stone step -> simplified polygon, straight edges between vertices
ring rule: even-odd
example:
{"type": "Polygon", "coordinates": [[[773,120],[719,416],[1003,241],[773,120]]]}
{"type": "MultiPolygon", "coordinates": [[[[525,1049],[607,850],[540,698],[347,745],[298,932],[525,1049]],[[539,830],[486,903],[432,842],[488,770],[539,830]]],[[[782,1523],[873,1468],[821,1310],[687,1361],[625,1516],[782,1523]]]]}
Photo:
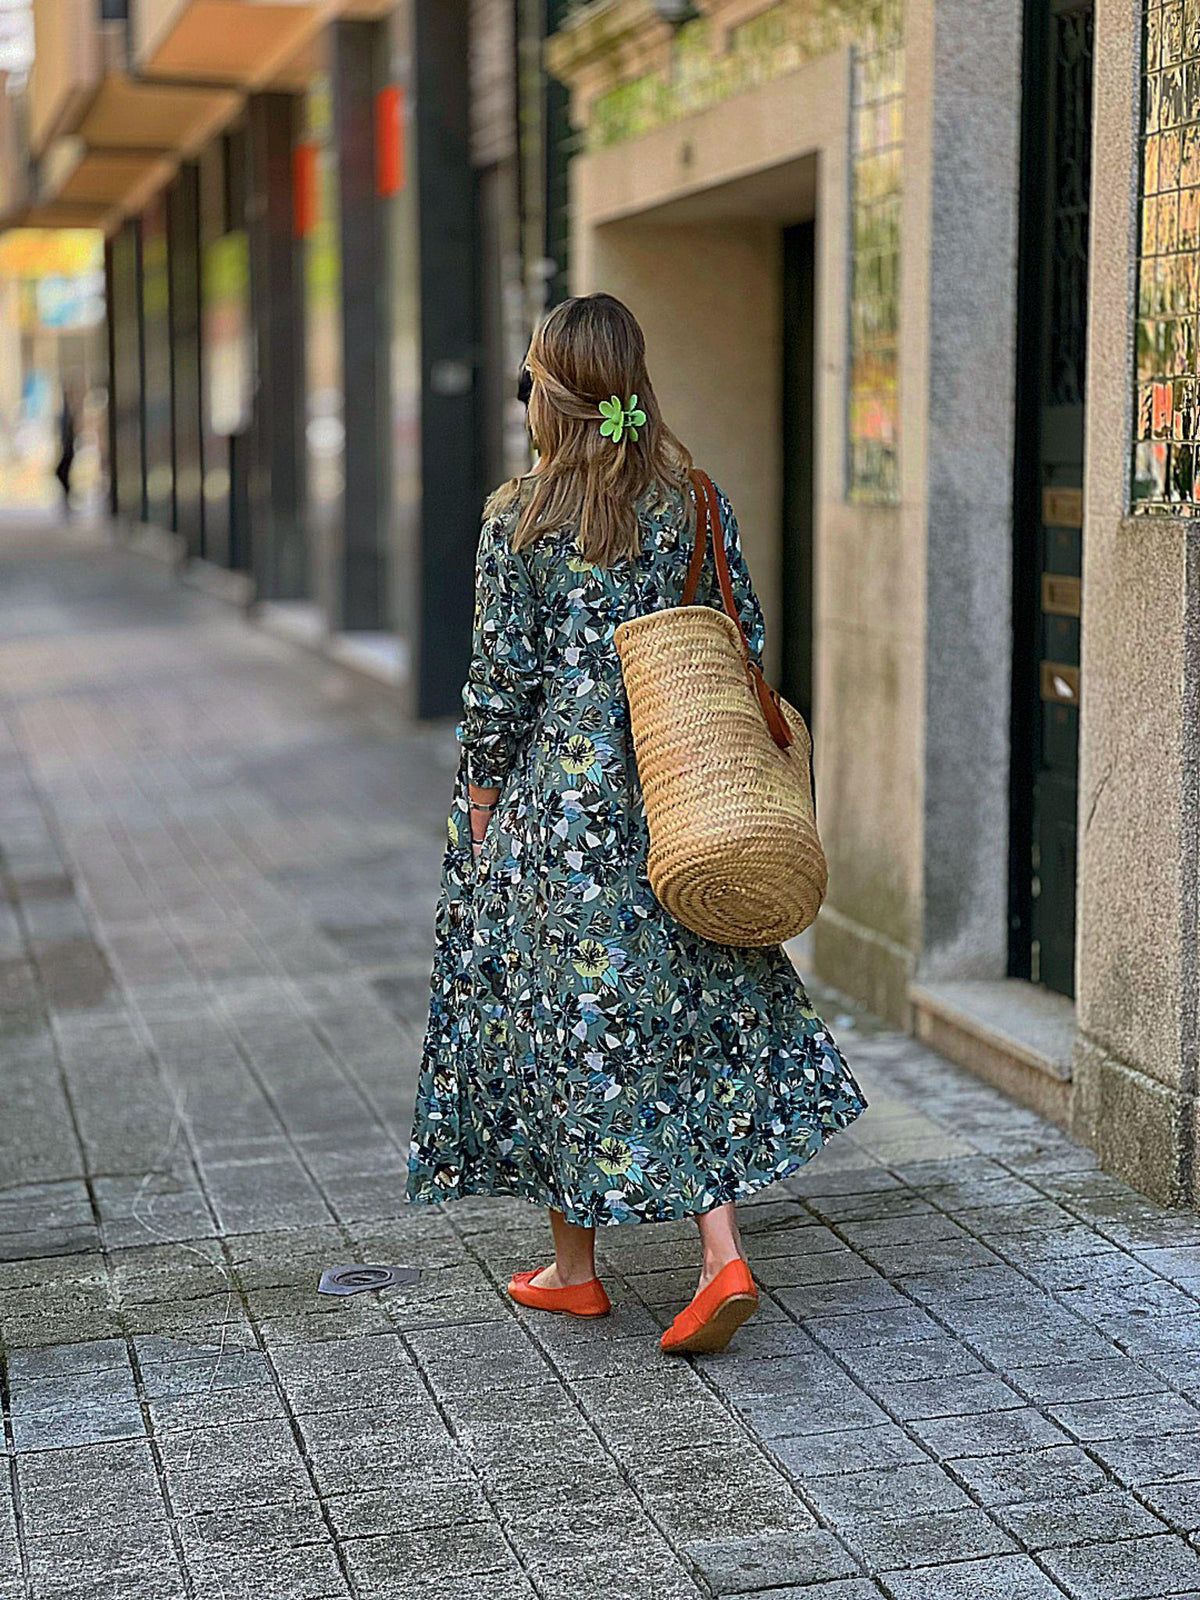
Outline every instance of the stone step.
{"type": "Polygon", "coordinates": [[[910,985],[914,1035],[951,1059],[1065,1128],[1070,1120],[1072,1061],[1076,1028],[1074,1002],[1037,985],[1017,979],[955,980],[910,985]]]}

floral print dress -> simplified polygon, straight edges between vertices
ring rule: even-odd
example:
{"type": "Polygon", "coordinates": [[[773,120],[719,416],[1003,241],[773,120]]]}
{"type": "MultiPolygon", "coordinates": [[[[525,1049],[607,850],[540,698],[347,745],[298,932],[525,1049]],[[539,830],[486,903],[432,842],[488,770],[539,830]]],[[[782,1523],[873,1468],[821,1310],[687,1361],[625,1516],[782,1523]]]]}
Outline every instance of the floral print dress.
{"type": "MultiPolygon", "coordinates": [[[[430,1005],[409,1162],[409,1200],[434,1203],[470,1194],[520,1195],[583,1226],[675,1219],[742,1198],[796,1170],[864,1110],[865,1101],[784,950],[722,947],[691,933],[658,904],[646,876],[648,838],[613,629],[627,618],[679,602],[692,540],[684,497],[653,492],[640,502],[641,554],[606,569],[582,559],[572,530],[542,537],[516,555],[510,545],[516,512],[485,521],[479,546],[473,654],[458,734],[463,751],[443,867],[430,1005]],[[466,781],[502,790],[480,857],[473,860],[466,796],[466,781]]],[[[762,654],[763,624],[728,501],[720,495],[724,536],[741,618],[756,658],[762,654]]],[[[710,550],[699,599],[720,605],[710,550]]]]}

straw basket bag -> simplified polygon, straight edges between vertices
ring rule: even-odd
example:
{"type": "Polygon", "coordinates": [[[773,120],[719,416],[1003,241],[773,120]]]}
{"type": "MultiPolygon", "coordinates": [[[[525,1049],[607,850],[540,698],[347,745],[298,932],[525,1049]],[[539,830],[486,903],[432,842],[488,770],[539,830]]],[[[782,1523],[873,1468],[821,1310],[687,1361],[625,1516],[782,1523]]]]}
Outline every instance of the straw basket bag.
{"type": "Polygon", "coordinates": [[[816,826],[811,773],[811,739],[802,717],[768,686],[750,656],[731,585],[715,487],[705,473],[691,473],[697,508],[695,543],[680,604],[623,622],[614,633],[626,691],[649,832],[648,878],[660,902],[680,922],[709,941],[736,946],[771,946],[797,935],[815,920],[827,887],[827,867],[816,826]],[[692,604],[710,536],[724,610],[692,604]]]}

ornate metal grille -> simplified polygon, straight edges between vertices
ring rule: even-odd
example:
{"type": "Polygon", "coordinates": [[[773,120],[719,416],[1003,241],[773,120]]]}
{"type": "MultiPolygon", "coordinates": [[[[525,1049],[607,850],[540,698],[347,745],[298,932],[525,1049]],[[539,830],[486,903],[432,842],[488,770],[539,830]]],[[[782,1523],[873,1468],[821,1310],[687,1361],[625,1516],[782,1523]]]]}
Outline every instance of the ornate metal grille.
{"type": "Polygon", "coordinates": [[[903,132],[903,79],[902,24],[900,0],[879,0],[868,32],[854,59],[852,109],[852,207],[850,367],[848,434],[848,478],[851,498],[888,503],[898,499],[898,359],[900,232],[903,132]]]}
{"type": "Polygon", "coordinates": [[[1132,507],[1136,513],[1200,517],[1200,372],[1196,363],[1200,338],[1200,4],[1195,0],[1146,0],[1141,158],[1141,202],[1132,507]]]}
{"type": "Polygon", "coordinates": [[[1085,11],[1061,15],[1056,19],[1054,68],[1056,77],[1055,118],[1052,313],[1050,324],[1055,334],[1049,353],[1049,400],[1056,405],[1081,405],[1085,398],[1089,204],[1091,177],[1091,105],[1093,70],[1094,15],[1090,7],[1085,11]]]}

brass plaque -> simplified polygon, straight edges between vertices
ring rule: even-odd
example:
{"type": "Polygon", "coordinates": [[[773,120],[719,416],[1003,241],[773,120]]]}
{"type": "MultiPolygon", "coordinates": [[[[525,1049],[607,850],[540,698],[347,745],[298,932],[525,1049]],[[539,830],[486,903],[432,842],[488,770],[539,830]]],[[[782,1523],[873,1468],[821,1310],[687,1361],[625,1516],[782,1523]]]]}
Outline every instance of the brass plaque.
{"type": "Polygon", "coordinates": [[[1041,696],[1043,700],[1078,706],[1080,689],[1080,670],[1078,666],[1048,661],[1042,661],[1041,666],[1041,696]]]}
{"type": "Polygon", "coordinates": [[[1078,618],[1081,614],[1081,581],[1080,577],[1048,573],[1042,573],[1042,609],[1044,613],[1078,618]]]}
{"type": "Polygon", "coordinates": [[[1052,487],[1043,490],[1043,522],[1048,526],[1078,529],[1083,526],[1083,491],[1079,488],[1052,487]]]}

